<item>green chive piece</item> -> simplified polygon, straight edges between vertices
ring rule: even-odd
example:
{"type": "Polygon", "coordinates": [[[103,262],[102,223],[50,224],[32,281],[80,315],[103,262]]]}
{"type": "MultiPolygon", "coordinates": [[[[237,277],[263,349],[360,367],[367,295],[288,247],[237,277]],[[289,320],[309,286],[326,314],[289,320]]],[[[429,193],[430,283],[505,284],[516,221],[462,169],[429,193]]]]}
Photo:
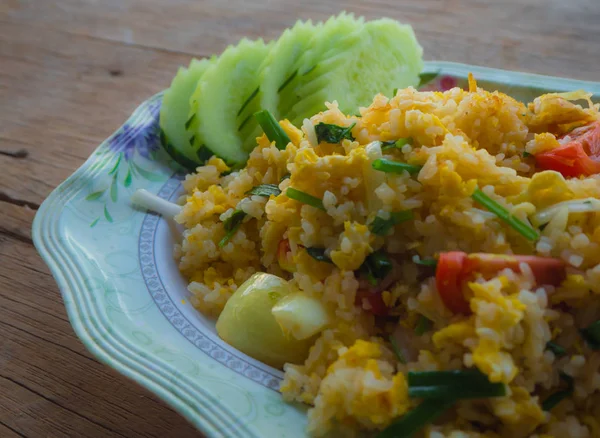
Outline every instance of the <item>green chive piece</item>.
{"type": "Polygon", "coordinates": [[[378,216],[374,218],[374,219],[370,225],[370,231],[374,234],[381,236],[386,236],[392,228],[396,225],[414,218],[414,214],[412,210],[407,210],[403,211],[395,212],[390,213],[390,219],[384,219],[378,216]]]}
{"type": "Polygon", "coordinates": [[[400,350],[396,340],[393,336],[390,336],[389,340],[390,342],[394,353],[398,359],[402,364],[406,364],[407,362],[404,356],[400,350]]]}
{"type": "Polygon", "coordinates": [[[545,348],[553,352],[556,357],[561,357],[565,355],[566,355],[566,349],[561,346],[551,341],[548,341],[545,348]]]}
{"type": "Polygon", "coordinates": [[[333,263],[331,259],[327,256],[325,254],[325,249],[323,248],[309,247],[311,248],[306,248],[307,253],[314,259],[321,262],[332,263],[333,263]]]}
{"type": "Polygon", "coordinates": [[[328,124],[321,122],[315,126],[315,130],[317,137],[318,143],[325,142],[333,144],[341,143],[342,139],[347,139],[353,142],[355,139],[352,135],[351,131],[356,124],[354,123],[348,127],[344,127],[332,124],[328,124]]]}
{"type": "Polygon", "coordinates": [[[600,350],[600,319],[586,328],[581,330],[581,333],[590,348],[594,350],[600,350]]]}
{"type": "Polygon", "coordinates": [[[306,204],[318,209],[325,211],[325,207],[320,199],[313,196],[302,191],[289,187],[286,191],[286,196],[291,199],[295,200],[304,204],[306,204]]]}
{"type": "Polygon", "coordinates": [[[386,277],[390,272],[392,268],[392,261],[381,249],[370,254],[365,260],[369,269],[369,271],[374,277],[378,279],[382,279],[386,277]]]}
{"type": "Polygon", "coordinates": [[[285,174],[281,177],[280,182],[284,181],[285,180],[290,178],[292,176],[288,173],[285,174]]]}
{"type": "Polygon", "coordinates": [[[283,129],[271,113],[267,110],[263,110],[253,114],[262,128],[268,139],[272,142],[274,141],[278,149],[283,150],[286,148],[288,143],[290,143],[290,139],[283,129]]]}
{"type": "Polygon", "coordinates": [[[269,198],[272,195],[277,196],[282,193],[280,189],[279,189],[278,185],[274,184],[262,184],[257,186],[256,186],[246,192],[248,194],[260,196],[269,198]]]}
{"type": "Polygon", "coordinates": [[[376,438],[410,438],[421,429],[428,424],[433,422],[454,404],[454,400],[429,399],[424,401],[415,408],[393,423],[376,435],[376,438]]]}
{"type": "Polygon", "coordinates": [[[437,267],[437,260],[433,259],[420,259],[416,261],[415,260],[415,264],[422,266],[433,267],[437,267]]]}
{"type": "Polygon", "coordinates": [[[557,391],[550,395],[543,401],[541,406],[544,411],[550,411],[563,400],[569,397],[573,394],[574,388],[574,382],[573,378],[565,373],[560,373],[561,378],[567,385],[567,389],[557,391]]]}
{"type": "Polygon", "coordinates": [[[462,399],[474,399],[496,397],[501,397],[506,395],[506,386],[502,383],[495,383],[489,382],[488,377],[476,370],[457,370],[453,371],[408,372],[409,396],[416,398],[451,399],[455,400],[462,399]]]}
{"type": "Polygon", "coordinates": [[[533,156],[532,154],[526,151],[524,151],[522,155],[524,157],[522,158],[527,158],[533,156]]]}
{"type": "Polygon", "coordinates": [[[398,88],[394,88],[393,91],[392,97],[395,97],[398,91],[398,88]]]}
{"type": "Polygon", "coordinates": [[[411,165],[406,163],[398,162],[386,159],[378,159],[372,162],[372,167],[376,170],[388,173],[402,173],[405,171],[412,175],[417,174],[422,168],[422,166],[415,165],[411,165]]]}
{"type": "Polygon", "coordinates": [[[223,247],[233,236],[237,231],[241,225],[246,213],[241,210],[235,210],[223,223],[224,229],[226,232],[225,236],[219,241],[218,246],[223,247]]]}
{"type": "Polygon", "coordinates": [[[471,196],[473,200],[474,200],[496,215],[502,220],[518,232],[528,239],[534,241],[539,239],[540,235],[536,230],[519,219],[510,214],[508,210],[492,199],[479,189],[476,189],[471,196]]]}
{"type": "Polygon", "coordinates": [[[401,138],[397,140],[393,141],[389,141],[381,142],[381,147],[382,151],[392,149],[401,149],[404,145],[413,143],[413,139],[410,137],[406,137],[408,138],[401,138]]]}
{"type": "Polygon", "coordinates": [[[431,329],[433,322],[427,318],[423,315],[420,315],[416,326],[414,331],[416,335],[420,336],[431,329]]]}

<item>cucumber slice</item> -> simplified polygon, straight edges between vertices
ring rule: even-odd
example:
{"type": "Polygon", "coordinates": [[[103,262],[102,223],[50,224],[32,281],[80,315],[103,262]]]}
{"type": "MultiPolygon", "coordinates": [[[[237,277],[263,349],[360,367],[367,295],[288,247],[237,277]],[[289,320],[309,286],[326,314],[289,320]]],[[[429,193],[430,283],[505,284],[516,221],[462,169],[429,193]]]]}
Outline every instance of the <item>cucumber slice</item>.
{"type": "Polygon", "coordinates": [[[306,83],[327,73],[332,68],[324,63],[331,55],[344,48],[344,42],[347,37],[363,27],[365,21],[362,17],[356,18],[351,14],[342,13],[336,17],[332,17],[317,27],[308,45],[309,47],[295,63],[293,71],[298,73],[280,93],[280,100],[279,111],[282,117],[286,116],[299,97],[296,89],[306,83]]]}
{"type": "Polygon", "coordinates": [[[411,27],[389,19],[381,19],[367,23],[358,30],[340,40],[337,46],[324,55],[324,59],[316,61],[322,71],[311,72],[304,81],[299,81],[294,88],[294,103],[286,115],[292,123],[298,125],[305,118],[325,109],[324,102],[337,100],[341,110],[346,113],[356,113],[359,107],[368,105],[377,93],[390,93],[395,88],[404,88],[410,86],[417,86],[419,82],[419,74],[423,68],[422,49],[418,43],[411,27]]]}
{"type": "Polygon", "coordinates": [[[258,71],[272,44],[265,44],[262,40],[252,41],[244,39],[237,46],[229,46],[213,65],[208,68],[200,80],[190,100],[193,116],[190,126],[194,131],[196,144],[205,144],[207,148],[231,164],[243,163],[256,144],[255,138],[259,132],[256,120],[250,116],[260,108],[260,101],[257,97],[259,84],[258,71]]]}
{"type": "Polygon", "coordinates": [[[282,114],[279,109],[280,105],[280,94],[291,84],[298,73],[297,67],[297,62],[301,55],[308,50],[314,34],[317,28],[310,21],[306,22],[298,21],[293,27],[284,31],[264,60],[260,70],[260,104],[262,108],[270,111],[277,120],[281,120],[282,114]]]}
{"type": "Polygon", "coordinates": [[[213,60],[205,59],[200,60],[192,59],[188,68],[180,67],[171,84],[164,94],[159,117],[159,123],[162,134],[163,144],[168,153],[180,164],[187,168],[193,168],[204,163],[203,157],[198,155],[198,148],[193,145],[190,139],[194,134],[190,132],[189,113],[190,109],[189,100],[198,82],[213,60]]]}

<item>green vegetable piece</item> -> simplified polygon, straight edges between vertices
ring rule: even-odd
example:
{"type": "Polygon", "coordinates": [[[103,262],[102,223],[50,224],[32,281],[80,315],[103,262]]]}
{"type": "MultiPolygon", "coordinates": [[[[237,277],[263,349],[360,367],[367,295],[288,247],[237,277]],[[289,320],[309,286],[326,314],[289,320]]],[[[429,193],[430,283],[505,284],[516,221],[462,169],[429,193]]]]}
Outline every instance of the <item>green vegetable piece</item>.
{"type": "Polygon", "coordinates": [[[524,151],[522,155],[524,159],[525,158],[531,157],[534,155],[526,151],[524,151]]]}
{"type": "Polygon", "coordinates": [[[600,350],[600,319],[581,331],[581,333],[590,348],[594,350],[600,350]]]}
{"type": "Polygon", "coordinates": [[[282,368],[285,363],[301,363],[306,359],[310,347],[315,340],[311,338],[300,340],[285,335],[272,313],[273,307],[283,298],[293,292],[288,282],[276,276],[265,273],[256,273],[238,288],[227,302],[216,323],[217,334],[228,344],[246,354],[258,360],[276,368],[282,368]]]}
{"type": "Polygon", "coordinates": [[[315,130],[317,137],[317,142],[325,142],[333,144],[341,143],[343,139],[347,139],[351,141],[355,140],[351,132],[356,123],[354,123],[348,127],[344,127],[332,124],[328,124],[321,122],[315,126],[315,130]]]}
{"type": "Polygon", "coordinates": [[[412,144],[413,143],[413,139],[409,137],[407,138],[401,138],[397,140],[396,140],[381,142],[381,147],[382,151],[394,149],[400,149],[404,146],[408,144],[412,144]]]}
{"type": "Polygon", "coordinates": [[[518,232],[529,240],[535,241],[539,239],[540,235],[536,230],[519,219],[510,214],[508,210],[492,199],[479,189],[476,189],[470,197],[477,202],[493,213],[518,232]]]}
{"type": "Polygon", "coordinates": [[[173,159],[189,170],[193,170],[204,163],[197,155],[198,144],[194,144],[189,140],[193,135],[194,114],[190,115],[190,99],[199,81],[215,61],[207,59],[198,60],[193,58],[188,68],[181,67],[173,79],[170,86],[164,93],[159,118],[159,123],[161,130],[161,140],[165,149],[173,159]]]}
{"type": "Polygon", "coordinates": [[[405,171],[412,175],[418,174],[422,167],[417,165],[412,165],[405,163],[398,162],[382,158],[377,160],[373,161],[372,166],[375,170],[377,170],[388,173],[402,173],[405,171]]]}
{"type": "Polygon", "coordinates": [[[548,341],[545,348],[553,352],[556,357],[561,357],[565,355],[566,355],[566,350],[561,346],[551,341],[548,341]]]}
{"type": "Polygon", "coordinates": [[[314,259],[321,262],[332,263],[333,263],[331,259],[327,256],[325,254],[325,249],[323,248],[309,247],[310,248],[306,248],[307,253],[314,259]]]}
{"type": "Polygon", "coordinates": [[[270,46],[261,40],[251,41],[243,38],[237,46],[229,46],[206,71],[198,83],[190,101],[191,108],[195,115],[195,128],[196,142],[204,144],[217,155],[229,163],[238,164],[245,163],[249,153],[256,145],[256,138],[259,132],[257,121],[250,116],[260,109],[260,99],[256,98],[259,85],[258,70],[269,51],[270,46]]]}
{"type": "Polygon", "coordinates": [[[433,259],[420,259],[417,261],[415,261],[415,264],[422,266],[433,267],[433,268],[437,267],[437,260],[433,259]]]}
{"type": "Polygon", "coordinates": [[[233,236],[237,231],[241,225],[246,215],[246,213],[241,210],[235,210],[223,223],[226,233],[224,237],[219,241],[218,246],[223,247],[233,236]]]}
{"type": "Polygon", "coordinates": [[[254,116],[262,128],[270,142],[275,142],[276,146],[279,150],[284,150],[290,142],[290,139],[283,129],[271,113],[267,110],[263,110],[254,114],[254,116]]]}
{"type": "Polygon", "coordinates": [[[419,336],[423,335],[425,333],[430,330],[433,324],[434,323],[423,315],[420,315],[417,324],[415,328],[415,334],[419,336]]]}
{"type": "Polygon", "coordinates": [[[543,401],[541,406],[544,411],[550,411],[563,400],[569,397],[573,394],[574,388],[574,381],[572,377],[564,373],[560,373],[561,378],[567,385],[567,389],[557,391],[550,395],[543,401]]]}
{"type": "Polygon", "coordinates": [[[346,16],[338,16],[324,24],[321,32],[316,33],[310,49],[306,51],[299,60],[299,72],[305,72],[316,66],[309,74],[297,76],[294,81],[285,88],[282,98],[291,103],[291,108],[282,112],[293,124],[299,126],[304,118],[309,117],[325,109],[324,103],[336,100],[341,111],[347,114],[353,114],[361,107],[368,106],[376,94],[397,87],[417,86],[419,82],[419,74],[422,69],[422,51],[411,28],[390,19],[382,19],[364,23],[359,19],[346,16]]]}
{"type": "Polygon", "coordinates": [[[370,231],[374,234],[381,236],[385,236],[389,234],[389,232],[394,226],[406,221],[414,219],[414,214],[412,210],[404,210],[406,211],[392,212],[390,214],[390,219],[384,219],[378,216],[374,218],[373,222],[370,225],[370,231]]]}
{"type": "Polygon", "coordinates": [[[432,423],[454,404],[454,400],[433,399],[429,399],[424,401],[415,408],[393,423],[376,435],[376,438],[410,438],[428,424],[432,423]]]}
{"type": "Polygon", "coordinates": [[[397,342],[394,337],[395,336],[390,336],[390,338],[389,338],[392,348],[392,350],[398,359],[402,364],[406,364],[407,362],[398,345],[397,346],[397,342]]]}
{"type": "Polygon", "coordinates": [[[288,88],[292,87],[300,68],[298,60],[309,48],[314,35],[319,32],[322,26],[313,25],[310,21],[306,22],[298,21],[293,27],[285,30],[275,43],[261,64],[259,71],[260,90],[259,95],[260,108],[271,111],[277,121],[284,119],[287,115],[281,110],[285,103],[282,99],[281,94],[287,92],[288,88]]]}
{"type": "Polygon", "coordinates": [[[454,400],[463,399],[474,399],[496,397],[501,397],[506,395],[506,386],[502,383],[495,383],[489,382],[488,377],[476,370],[459,370],[455,371],[442,371],[408,372],[409,396],[417,398],[426,398],[454,400]]]}
{"type": "Polygon", "coordinates": [[[381,249],[368,255],[358,271],[366,274],[367,278],[371,284],[376,285],[378,281],[386,277],[390,272],[393,266],[390,258],[381,249]]]}
{"type": "Polygon", "coordinates": [[[282,193],[280,189],[279,189],[278,185],[274,184],[262,184],[257,186],[256,186],[245,193],[248,194],[266,197],[268,198],[272,195],[277,196],[282,193]]]}
{"type": "Polygon", "coordinates": [[[325,207],[320,199],[313,196],[302,191],[289,187],[286,191],[286,196],[289,198],[297,201],[311,206],[320,210],[325,211],[325,207]]]}

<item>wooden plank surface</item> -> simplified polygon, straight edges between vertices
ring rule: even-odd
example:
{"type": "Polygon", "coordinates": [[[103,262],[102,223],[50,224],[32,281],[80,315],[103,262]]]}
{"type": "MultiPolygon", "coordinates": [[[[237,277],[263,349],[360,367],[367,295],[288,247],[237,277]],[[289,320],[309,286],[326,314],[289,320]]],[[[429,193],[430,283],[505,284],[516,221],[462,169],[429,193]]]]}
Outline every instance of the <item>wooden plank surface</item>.
{"type": "Polygon", "coordinates": [[[600,2],[596,0],[351,0],[347,1],[297,0],[177,0],[0,0],[0,437],[193,437],[200,436],[188,423],[151,394],[97,362],[74,336],[54,281],[32,245],[30,227],[36,209],[52,189],[74,171],[104,138],[117,128],[140,102],[167,86],[178,65],[187,63],[192,56],[207,56],[221,51],[244,36],[272,39],[298,18],[324,19],[344,9],[371,18],[387,16],[412,24],[428,58],[591,80],[600,80],[600,2]]]}

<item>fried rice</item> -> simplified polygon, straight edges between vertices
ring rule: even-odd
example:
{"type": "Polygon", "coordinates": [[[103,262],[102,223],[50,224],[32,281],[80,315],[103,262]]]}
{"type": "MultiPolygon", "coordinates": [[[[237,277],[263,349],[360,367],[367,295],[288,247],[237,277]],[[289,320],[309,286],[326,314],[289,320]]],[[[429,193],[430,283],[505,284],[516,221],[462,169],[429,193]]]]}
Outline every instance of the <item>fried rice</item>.
{"type": "Polygon", "coordinates": [[[469,91],[455,88],[445,92],[420,92],[412,88],[400,90],[390,99],[380,94],[358,115],[344,115],[333,102],[298,128],[284,120],[280,124],[292,141],[282,151],[263,134],[244,168],[232,170],[216,156],[184,179],[184,207],[176,218],[186,229],[174,252],[181,271],[188,279],[193,305],[202,313],[217,317],[235,290],[255,272],[267,272],[289,280],[291,286],[320,301],[334,318],[318,336],[304,362],[284,365],[285,377],[280,389],[285,400],[309,404],[308,431],[315,436],[333,433],[348,437],[364,431],[381,431],[420,403],[408,395],[408,371],[479,369],[492,382],[506,383],[507,393],[502,397],[458,401],[442,416],[419,432],[426,437],[600,437],[600,354],[583,340],[580,331],[600,318],[600,212],[556,213],[532,242],[471,198],[476,187],[505,208],[528,226],[532,217],[563,201],[600,198],[600,175],[567,179],[558,172],[536,169],[534,155],[557,147],[572,128],[599,120],[598,108],[586,93],[546,94],[526,105],[504,94],[479,89],[471,77],[469,91]],[[469,313],[451,312],[438,292],[434,274],[416,262],[450,251],[470,253],[517,254],[559,258],[566,264],[566,278],[558,285],[537,285],[533,271],[523,262],[518,270],[505,269],[486,277],[479,276],[468,283],[469,313]],[[380,249],[394,259],[394,279],[379,292],[386,316],[375,315],[372,302],[360,297],[366,283],[356,274],[368,255],[380,249]],[[375,216],[389,218],[390,212],[412,210],[413,218],[395,226],[384,236],[372,233],[368,225],[375,216]],[[337,144],[316,141],[315,126],[321,123],[351,128],[352,137],[337,144]],[[422,166],[417,173],[384,173],[373,168],[372,163],[381,157],[422,166]],[[543,401],[559,388],[564,374],[573,379],[573,392],[549,412],[542,408],[543,401]],[[237,209],[246,213],[240,227],[226,244],[218,246],[225,233],[223,224],[237,209]],[[304,204],[285,195],[289,186],[322,200],[323,209],[304,204]],[[287,240],[293,272],[283,269],[277,257],[281,240],[287,240]],[[260,184],[276,184],[282,193],[268,197],[246,194],[260,184]],[[332,263],[316,260],[304,249],[321,247],[332,263]],[[381,145],[402,138],[411,140],[400,147],[386,148],[381,145]],[[393,338],[407,358],[403,361],[394,353],[393,338]],[[546,347],[550,341],[563,347],[561,355],[546,347]],[[429,326],[414,332],[424,319],[429,326]]]}

